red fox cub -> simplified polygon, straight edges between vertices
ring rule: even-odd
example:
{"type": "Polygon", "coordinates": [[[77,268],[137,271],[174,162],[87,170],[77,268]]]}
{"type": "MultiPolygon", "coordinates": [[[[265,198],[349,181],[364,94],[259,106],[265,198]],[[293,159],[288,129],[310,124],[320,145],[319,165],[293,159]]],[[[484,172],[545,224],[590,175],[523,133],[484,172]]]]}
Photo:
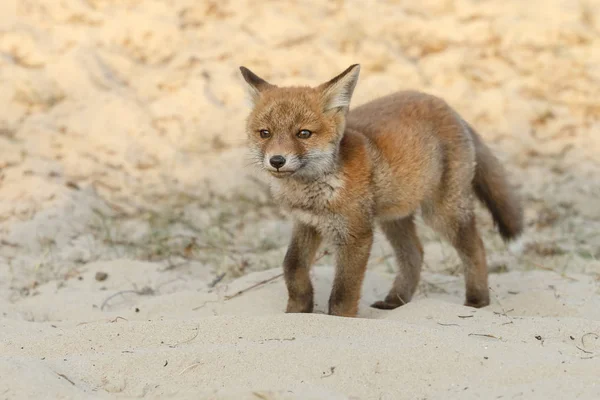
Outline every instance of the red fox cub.
{"type": "Polygon", "coordinates": [[[423,260],[423,250],[416,232],[415,213],[420,210],[424,221],[455,247],[465,267],[466,295],[465,305],[479,308],[490,304],[485,250],[477,229],[474,214],[473,194],[488,207],[504,241],[517,238],[523,230],[523,215],[520,203],[509,184],[502,166],[472,127],[441,99],[419,92],[403,91],[377,99],[349,111],[349,105],[361,69],[356,63],[331,80],[316,87],[279,87],[269,83],[244,67],[239,67],[248,87],[253,108],[247,120],[247,132],[253,162],[273,177],[271,188],[274,199],[290,212],[294,220],[293,234],[283,264],[285,280],[288,292],[287,312],[313,312],[313,287],[308,273],[323,239],[329,240],[336,247],[336,272],[329,300],[329,315],[353,317],[357,314],[362,284],[372,244],[375,225],[378,224],[394,249],[399,267],[399,272],[388,295],[371,306],[380,309],[393,309],[410,301],[417,287],[423,260]]]}

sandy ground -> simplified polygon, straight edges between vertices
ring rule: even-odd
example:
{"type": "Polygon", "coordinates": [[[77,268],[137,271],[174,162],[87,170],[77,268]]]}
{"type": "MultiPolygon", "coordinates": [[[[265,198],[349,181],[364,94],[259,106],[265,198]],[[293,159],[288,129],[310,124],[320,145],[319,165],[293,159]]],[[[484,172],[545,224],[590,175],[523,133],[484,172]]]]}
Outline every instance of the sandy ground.
{"type": "MultiPolygon", "coordinates": [[[[600,398],[600,132],[600,4],[596,1],[368,1],[292,1],[276,2],[172,0],[3,0],[0,5],[0,398],[50,398],[115,397],[253,399],[576,398],[600,398]],[[477,210],[491,268],[492,306],[477,311],[460,306],[464,291],[457,255],[426,227],[420,226],[426,254],[425,273],[415,302],[390,312],[369,309],[366,304],[388,291],[395,267],[389,246],[378,236],[370,262],[359,319],[345,319],[319,315],[284,315],[286,295],[279,268],[290,233],[290,222],[269,198],[263,177],[247,170],[243,126],[248,110],[237,66],[244,65],[277,84],[319,84],[356,62],[363,66],[353,105],[399,89],[420,89],[443,97],[479,130],[509,171],[525,202],[527,230],[521,251],[509,251],[496,234],[486,212],[477,210]]],[[[319,310],[323,311],[331,280],[332,257],[325,248],[314,270],[319,310]]]]}

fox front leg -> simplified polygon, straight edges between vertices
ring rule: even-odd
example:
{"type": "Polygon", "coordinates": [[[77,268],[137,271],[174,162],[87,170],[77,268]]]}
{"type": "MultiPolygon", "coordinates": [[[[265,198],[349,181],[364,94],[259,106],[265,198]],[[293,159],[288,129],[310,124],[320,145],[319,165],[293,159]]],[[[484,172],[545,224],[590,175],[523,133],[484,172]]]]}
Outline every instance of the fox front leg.
{"type": "Polygon", "coordinates": [[[284,259],[284,277],[288,292],[287,313],[310,313],[313,311],[314,303],[313,297],[314,295],[309,273],[317,251],[322,239],[318,231],[314,228],[300,222],[296,222],[294,226],[291,241],[284,259]]]}
{"type": "Polygon", "coordinates": [[[360,298],[362,285],[373,240],[373,229],[365,229],[356,234],[352,235],[350,239],[342,244],[338,245],[335,277],[329,301],[329,314],[337,316],[355,317],[358,310],[358,305],[360,298]]]}

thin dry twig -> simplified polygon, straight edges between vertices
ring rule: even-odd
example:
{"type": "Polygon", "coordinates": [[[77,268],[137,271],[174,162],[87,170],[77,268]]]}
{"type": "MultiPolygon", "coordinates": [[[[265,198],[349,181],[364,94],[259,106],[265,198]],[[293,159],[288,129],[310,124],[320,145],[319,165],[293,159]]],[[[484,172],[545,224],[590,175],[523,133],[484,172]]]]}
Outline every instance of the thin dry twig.
{"type": "Polygon", "coordinates": [[[220,301],[216,300],[210,300],[203,303],[199,306],[193,308],[193,309],[191,310],[196,311],[203,308],[208,304],[213,303],[220,303],[220,301]]]}
{"type": "MultiPolygon", "coordinates": [[[[121,319],[121,320],[128,321],[127,319],[123,317],[118,316],[112,319],[107,319],[106,322],[114,323],[121,319]]],[[[85,321],[80,323],[79,323],[75,326],[80,326],[90,324],[100,322],[98,321],[85,321]]]]}
{"type": "Polygon", "coordinates": [[[470,333],[469,333],[468,336],[476,336],[492,338],[498,340],[500,340],[501,339],[493,335],[489,334],[470,333]]]}
{"type": "Polygon", "coordinates": [[[226,273],[223,273],[214,278],[213,281],[210,282],[208,286],[209,288],[213,288],[220,282],[221,282],[226,275],[226,273]]]}
{"type": "Polygon", "coordinates": [[[509,309],[511,310],[504,311],[504,308],[502,312],[493,311],[495,312],[493,312],[495,315],[499,315],[504,316],[511,318],[506,314],[509,312],[511,312],[515,310],[513,309],[509,309]]]}
{"type": "Polygon", "coordinates": [[[190,365],[183,369],[179,374],[180,375],[181,375],[190,369],[194,368],[200,365],[202,365],[203,364],[198,362],[190,365]]]}
{"type": "Polygon", "coordinates": [[[65,375],[61,373],[57,373],[58,376],[64,379],[74,386],[75,386],[75,383],[65,375]]]}
{"type": "Polygon", "coordinates": [[[588,351],[584,349],[577,345],[576,344],[576,348],[587,354],[594,354],[594,352],[588,351]]]}
{"type": "Polygon", "coordinates": [[[584,334],[583,334],[580,340],[581,342],[581,347],[577,345],[575,345],[577,349],[587,354],[592,354],[594,356],[589,357],[585,357],[588,358],[594,358],[595,352],[584,349],[585,345],[584,340],[587,336],[593,336],[597,339],[599,339],[600,335],[597,334],[593,332],[589,332],[584,334]]]}
{"type": "Polygon", "coordinates": [[[506,311],[496,292],[490,287],[491,288],[489,288],[494,295],[502,311],[503,312],[494,312],[494,314],[503,316],[507,318],[509,322],[503,323],[503,325],[512,324],[514,323],[512,319],[507,313],[515,310],[513,309],[506,311]]]}
{"type": "MultiPolygon", "coordinates": [[[[239,296],[244,293],[255,288],[271,282],[283,276],[285,274],[281,273],[277,275],[265,280],[259,282],[247,288],[241,290],[237,292],[232,295],[225,296],[224,299],[225,301],[230,300],[234,298],[239,296]]],[[[319,256],[314,259],[313,264],[320,260],[322,258],[329,254],[330,253],[326,250],[319,256]]]]}
{"type": "Polygon", "coordinates": [[[402,297],[398,294],[396,294],[396,296],[401,303],[401,305],[406,305],[406,303],[402,297]]]}
{"type": "Polygon", "coordinates": [[[600,335],[597,334],[593,332],[589,332],[582,335],[581,340],[582,345],[586,345],[584,343],[584,338],[590,335],[591,335],[595,336],[596,339],[600,339],[600,335]]]}
{"type": "Polygon", "coordinates": [[[283,276],[283,273],[281,273],[277,275],[265,280],[259,282],[251,286],[241,290],[232,295],[227,296],[226,295],[224,299],[225,301],[230,300],[243,294],[248,291],[273,281],[283,276]]]}
{"type": "Polygon", "coordinates": [[[154,290],[149,287],[145,287],[140,290],[126,290],[115,293],[107,298],[105,299],[100,308],[101,311],[103,311],[108,302],[115,297],[127,293],[133,293],[139,295],[150,295],[154,294],[154,290]]]}
{"type": "Polygon", "coordinates": [[[553,272],[557,274],[562,277],[575,282],[579,282],[579,280],[575,278],[571,277],[564,273],[561,273],[551,268],[547,267],[535,262],[532,262],[533,265],[540,269],[553,272]]]}
{"type": "Polygon", "coordinates": [[[292,338],[273,338],[263,339],[263,341],[294,341],[297,339],[294,337],[290,337],[292,338]]]}
{"type": "Polygon", "coordinates": [[[319,261],[324,257],[330,254],[330,253],[326,248],[319,256],[314,259],[313,264],[313,265],[317,263],[319,261]]]}
{"type": "Polygon", "coordinates": [[[169,345],[170,348],[175,348],[180,345],[188,343],[192,341],[198,337],[199,333],[199,325],[197,325],[196,329],[196,333],[190,338],[184,341],[177,343],[173,345],[169,345]]]}
{"type": "Polygon", "coordinates": [[[449,323],[443,323],[437,322],[438,325],[445,326],[460,326],[459,324],[449,323]]]}

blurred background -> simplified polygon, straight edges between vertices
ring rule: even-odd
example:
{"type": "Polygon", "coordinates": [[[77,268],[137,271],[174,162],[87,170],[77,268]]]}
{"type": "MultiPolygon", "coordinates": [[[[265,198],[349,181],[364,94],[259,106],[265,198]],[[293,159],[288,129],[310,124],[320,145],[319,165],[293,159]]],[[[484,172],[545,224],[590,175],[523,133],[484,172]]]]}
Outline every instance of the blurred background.
{"type": "MultiPolygon", "coordinates": [[[[249,169],[245,149],[244,122],[249,111],[238,67],[244,65],[274,84],[318,85],[355,63],[363,65],[352,105],[356,105],[399,89],[419,89],[442,97],[479,131],[506,166],[525,203],[527,228],[523,253],[518,258],[508,252],[495,233],[488,214],[478,210],[493,273],[516,269],[551,269],[566,275],[569,271],[599,273],[600,261],[600,2],[591,0],[536,0],[526,1],[446,0],[228,1],[188,0],[3,0],[0,5],[0,290],[14,298],[31,295],[43,282],[56,281],[58,285],[80,276],[88,262],[122,260],[147,261],[157,269],[224,282],[248,272],[280,266],[289,239],[290,222],[270,199],[265,179],[249,169]]],[[[452,250],[422,225],[427,270],[456,275],[459,263],[452,250]]],[[[388,245],[378,237],[370,263],[372,269],[393,272],[395,267],[388,245]]],[[[332,263],[325,247],[318,263],[332,263]]]]}

